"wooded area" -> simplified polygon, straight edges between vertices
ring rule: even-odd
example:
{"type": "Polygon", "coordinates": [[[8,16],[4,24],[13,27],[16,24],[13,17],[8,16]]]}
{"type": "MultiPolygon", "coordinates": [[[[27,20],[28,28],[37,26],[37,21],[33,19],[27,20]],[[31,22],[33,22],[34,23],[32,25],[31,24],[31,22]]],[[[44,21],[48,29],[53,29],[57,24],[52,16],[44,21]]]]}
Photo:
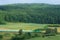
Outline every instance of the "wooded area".
{"type": "Polygon", "coordinates": [[[60,24],[60,5],[56,5],[46,4],[12,4],[8,5],[0,5],[0,24],[6,22],[19,22],[30,23],[34,23],[47,24],[60,24]]]}

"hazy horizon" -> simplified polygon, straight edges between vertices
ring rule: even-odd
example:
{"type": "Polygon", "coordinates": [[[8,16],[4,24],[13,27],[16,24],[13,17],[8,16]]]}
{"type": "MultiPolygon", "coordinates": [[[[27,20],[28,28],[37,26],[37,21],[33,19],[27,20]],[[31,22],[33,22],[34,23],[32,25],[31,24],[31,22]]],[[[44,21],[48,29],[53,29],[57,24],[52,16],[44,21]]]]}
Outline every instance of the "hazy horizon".
{"type": "Polygon", "coordinates": [[[21,3],[41,3],[52,4],[60,4],[60,0],[0,0],[0,5],[12,4],[21,3]]]}

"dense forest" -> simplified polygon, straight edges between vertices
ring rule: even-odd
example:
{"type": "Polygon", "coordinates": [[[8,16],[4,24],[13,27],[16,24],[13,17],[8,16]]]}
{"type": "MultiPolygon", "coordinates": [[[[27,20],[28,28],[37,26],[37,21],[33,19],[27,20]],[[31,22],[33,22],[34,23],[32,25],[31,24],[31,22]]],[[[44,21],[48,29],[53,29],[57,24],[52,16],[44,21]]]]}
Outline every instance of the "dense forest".
{"type": "Polygon", "coordinates": [[[60,5],[56,5],[46,4],[41,3],[43,4],[14,4],[4,5],[0,5],[0,24],[7,22],[19,22],[30,23],[34,23],[47,24],[60,24],[60,5]]]}

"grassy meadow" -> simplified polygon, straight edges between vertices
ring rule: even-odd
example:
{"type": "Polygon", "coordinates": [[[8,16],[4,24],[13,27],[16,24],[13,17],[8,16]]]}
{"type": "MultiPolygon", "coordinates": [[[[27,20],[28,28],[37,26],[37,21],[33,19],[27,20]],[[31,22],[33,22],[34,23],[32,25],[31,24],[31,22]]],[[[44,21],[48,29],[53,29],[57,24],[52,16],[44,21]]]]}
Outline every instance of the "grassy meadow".
{"type": "Polygon", "coordinates": [[[0,25],[0,30],[3,29],[1,30],[6,29],[12,29],[16,30],[20,29],[27,30],[31,30],[39,28],[43,28],[48,24],[41,24],[29,23],[8,23],[5,25],[0,25]]]}

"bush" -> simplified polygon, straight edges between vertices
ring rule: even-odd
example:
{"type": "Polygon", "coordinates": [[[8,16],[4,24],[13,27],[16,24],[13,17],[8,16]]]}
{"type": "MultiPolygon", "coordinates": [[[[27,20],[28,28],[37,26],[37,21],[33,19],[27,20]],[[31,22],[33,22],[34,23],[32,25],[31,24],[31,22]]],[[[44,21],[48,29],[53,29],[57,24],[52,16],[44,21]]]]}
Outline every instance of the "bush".
{"type": "Polygon", "coordinates": [[[26,32],[25,34],[25,38],[27,38],[28,39],[32,37],[32,36],[30,32],[26,32]]]}
{"type": "Polygon", "coordinates": [[[56,33],[54,29],[48,29],[50,28],[46,29],[46,31],[45,35],[48,36],[55,36],[56,33]]]}
{"type": "Polygon", "coordinates": [[[0,21],[0,26],[2,24],[6,24],[6,22],[2,21],[0,21]]]}
{"type": "Polygon", "coordinates": [[[3,37],[3,35],[0,35],[0,39],[4,38],[3,37]]]}
{"type": "Polygon", "coordinates": [[[19,31],[19,35],[22,35],[23,34],[23,30],[21,28],[19,31]]]}
{"type": "Polygon", "coordinates": [[[43,30],[41,29],[37,29],[33,30],[33,32],[41,32],[43,30]]]}
{"type": "Polygon", "coordinates": [[[25,40],[24,35],[16,35],[13,37],[12,38],[11,40],[25,40]]]}

